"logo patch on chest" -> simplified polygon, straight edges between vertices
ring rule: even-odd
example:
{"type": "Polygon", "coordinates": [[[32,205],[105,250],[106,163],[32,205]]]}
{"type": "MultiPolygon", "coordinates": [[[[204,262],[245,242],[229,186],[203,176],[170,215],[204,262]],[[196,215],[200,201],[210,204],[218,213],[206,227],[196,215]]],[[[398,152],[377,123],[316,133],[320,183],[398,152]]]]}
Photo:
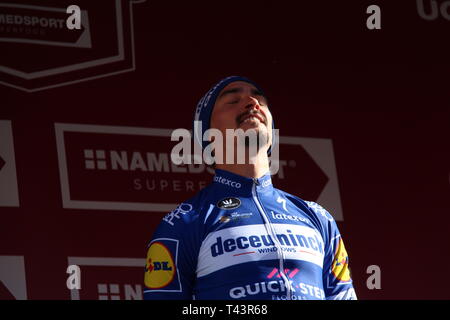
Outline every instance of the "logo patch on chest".
{"type": "Polygon", "coordinates": [[[241,201],[237,198],[233,197],[229,197],[221,200],[217,203],[217,207],[221,209],[230,210],[240,207],[241,203],[241,201]]]}
{"type": "Polygon", "coordinates": [[[247,213],[242,213],[232,212],[234,213],[224,215],[219,218],[219,222],[224,223],[225,223],[229,222],[233,220],[234,221],[249,218],[253,215],[252,214],[251,212],[247,213]]]}

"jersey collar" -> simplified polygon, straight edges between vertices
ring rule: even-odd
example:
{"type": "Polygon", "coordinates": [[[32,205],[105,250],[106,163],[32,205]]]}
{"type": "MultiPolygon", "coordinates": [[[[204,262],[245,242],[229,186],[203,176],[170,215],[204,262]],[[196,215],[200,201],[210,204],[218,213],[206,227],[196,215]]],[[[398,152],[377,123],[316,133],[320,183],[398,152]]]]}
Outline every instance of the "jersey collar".
{"type": "Polygon", "coordinates": [[[246,177],[233,173],[229,171],[219,169],[215,169],[215,175],[213,179],[213,185],[218,187],[227,189],[231,192],[242,193],[247,193],[252,192],[254,185],[258,192],[265,192],[273,189],[272,181],[270,173],[266,173],[266,174],[259,178],[250,178],[246,177]]]}

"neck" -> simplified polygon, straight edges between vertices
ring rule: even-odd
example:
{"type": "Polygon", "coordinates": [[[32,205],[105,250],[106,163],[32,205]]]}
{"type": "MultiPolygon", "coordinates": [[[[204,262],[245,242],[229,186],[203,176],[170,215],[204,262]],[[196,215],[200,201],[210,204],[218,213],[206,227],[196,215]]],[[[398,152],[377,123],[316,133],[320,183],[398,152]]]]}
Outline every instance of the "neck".
{"type": "Polygon", "coordinates": [[[269,160],[267,154],[267,152],[263,150],[263,151],[258,153],[253,164],[246,163],[244,164],[216,164],[216,169],[226,170],[235,174],[250,178],[260,178],[269,171],[269,160]]]}

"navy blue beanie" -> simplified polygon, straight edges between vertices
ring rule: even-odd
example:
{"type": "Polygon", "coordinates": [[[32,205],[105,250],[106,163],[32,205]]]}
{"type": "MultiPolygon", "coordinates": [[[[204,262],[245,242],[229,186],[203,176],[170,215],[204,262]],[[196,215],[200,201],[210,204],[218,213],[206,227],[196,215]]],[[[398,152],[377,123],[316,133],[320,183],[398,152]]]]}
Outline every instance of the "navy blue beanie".
{"type": "MultiPolygon", "coordinates": [[[[217,98],[222,89],[226,87],[230,83],[238,81],[243,81],[251,84],[255,86],[260,92],[264,92],[257,84],[250,80],[244,77],[238,76],[231,76],[221,80],[210,89],[200,100],[197,105],[194,118],[194,122],[197,121],[201,121],[202,125],[202,133],[200,130],[196,130],[195,126],[193,126],[193,132],[195,141],[201,145],[203,149],[211,142],[208,141],[202,141],[203,133],[210,128],[210,124],[212,112],[217,98]]],[[[275,143],[274,125],[274,121],[272,119],[272,144],[268,150],[268,155],[270,156],[272,147],[275,143]]]]}

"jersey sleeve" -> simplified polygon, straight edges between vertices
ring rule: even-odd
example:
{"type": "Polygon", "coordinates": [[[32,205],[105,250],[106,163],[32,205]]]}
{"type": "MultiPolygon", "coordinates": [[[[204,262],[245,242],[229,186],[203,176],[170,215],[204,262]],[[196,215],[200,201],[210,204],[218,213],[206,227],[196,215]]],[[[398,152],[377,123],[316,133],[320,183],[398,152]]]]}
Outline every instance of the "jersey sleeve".
{"type": "Polygon", "coordinates": [[[309,207],[317,214],[323,223],[324,229],[325,253],[323,267],[323,283],[326,300],[356,300],[357,298],[353,285],[349,265],[349,258],[341,235],[335,220],[328,211],[318,204],[313,202],[307,202],[309,207]]]}
{"type": "Polygon", "coordinates": [[[147,247],[147,252],[145,270],[143,295],[145,300],[167,300],[176,299],[191,300],[193,297],[193,289],[196,277],[196,268],[197,264],[199,232],[195,232],[197,216],[191,203],[186,202],[181,204],[174,210],[165,216],[161,221],[147,247]]]}

